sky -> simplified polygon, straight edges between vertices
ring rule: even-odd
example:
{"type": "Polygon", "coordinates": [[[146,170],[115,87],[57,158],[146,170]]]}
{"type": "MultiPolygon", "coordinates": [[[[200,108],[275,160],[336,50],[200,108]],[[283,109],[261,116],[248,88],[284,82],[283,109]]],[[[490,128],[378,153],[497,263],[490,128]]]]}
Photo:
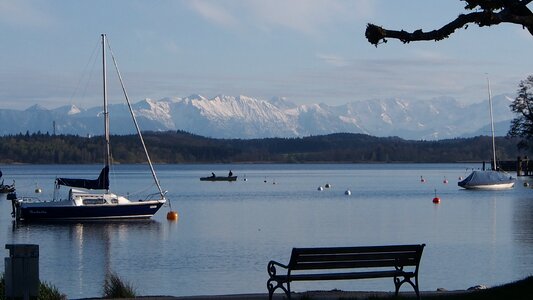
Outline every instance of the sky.
{"type": "MultiPolygon", "coordinates": [[[[298,104],[324,103],[330,105],[339,105],[355,101],[391,98],[426,100],[442,97],[452,97],[465,105],[487,100],[487,78],[490,78],[492,94],[515,94],[520,81],[533,73],[533,36],[519,25],[507,24],[481,28],[472,24],[466,29],[459,29],[447,39],[437,42],[414,42],[407,44],[392,39],[376,47],[368,43],[364,34],[368,22],[390,29],[413,31],[419,29],[426,31],[439,28],[464,12],[464,1],[388,0],[215,0],[166,1],[114,0],[71,1],[61,0],[0,0],[0,108],[25,109],[36,104],[50,109],[72,104],[85,108],[101,105],[101,63],[98,59],[101,33],[106,33],[122,74],[130,98],[135,102],[147,98],[157,100],[167,97],[186,97],[195,93],[210,98],[220,95],[236,96],[241,95],[267,100],[273,97],[283,97],[298,104]]],[[[114,77],[110,76],[110,103],[121,101],[118,88],[112,88],[114,77]]]]}

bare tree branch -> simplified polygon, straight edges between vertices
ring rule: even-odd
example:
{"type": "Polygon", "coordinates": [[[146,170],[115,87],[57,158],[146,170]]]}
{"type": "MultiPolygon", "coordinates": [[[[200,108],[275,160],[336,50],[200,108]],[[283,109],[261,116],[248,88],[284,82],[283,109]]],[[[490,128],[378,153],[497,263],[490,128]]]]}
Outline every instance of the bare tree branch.
{"type": "Polygon", "coordinates": [[[525,6],[533,0],[465,0],[467,3],[466,9],[473,9],[479,6],[482,11],[459,15],[456,19],[445,25],[439,29],[427,32],[424,32],[420,29],[413,32],[409,32],[402,30],[389,30],[379,26],[369,23],[366,29],[365,36],[370,43],[376,46],[382,42],[386,42],[388,38],[398,39],[404,43],[408,43],[414,41],[426,41],[431,40],[438,41],[448,37],[457,30],[464,27],[466,29],[470,23],[477,24],[479,27],[497,25],[501,23],[511,23],[521,25],[529,30],[533,36],[533,13],[525,6]],[[493,11],[498,10],[498,12],[493,11]]]}

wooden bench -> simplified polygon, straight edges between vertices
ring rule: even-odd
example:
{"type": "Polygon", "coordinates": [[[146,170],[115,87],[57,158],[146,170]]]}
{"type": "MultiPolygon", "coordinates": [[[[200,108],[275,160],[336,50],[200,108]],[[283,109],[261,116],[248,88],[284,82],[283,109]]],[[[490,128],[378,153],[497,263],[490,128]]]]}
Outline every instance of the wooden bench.
{"type": "Polygon", "coordinates": [[[314,248],[293,248],[289,263],[285,265],[275,261],[270,261],[267,266],[267,270],[270,277],[267,282],[267,287],[269,294],[269,299],[271,300],[275,289],[281,288],[290,300],[291,296],[290,283],[294,281],[346,280],[355,279],[384,278],[393,278],[396,297],[402,284],[408,282],[414,289],[418,299],[420,299],[418,283],[418,268],[425,243],[419,245],[401,245],[379,246],[349,247],[314,248]],[[283,274],[278,273],[278,269],[282,269],[283,274]]]}

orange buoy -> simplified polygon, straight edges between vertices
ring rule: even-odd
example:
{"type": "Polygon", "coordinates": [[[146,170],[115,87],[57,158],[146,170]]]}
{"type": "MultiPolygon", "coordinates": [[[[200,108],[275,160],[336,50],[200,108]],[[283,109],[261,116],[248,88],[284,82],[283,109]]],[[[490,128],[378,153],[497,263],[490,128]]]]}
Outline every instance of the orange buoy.
{"type": "Polygon", "coordinates": [[[167,220],[176,221],[177,221],[179,217],[177,212],[175,211],[169,211],[167,214],[167,220]]]}
{"type": "Polygon", "coordinates": [[[432,201],[433,201],[434,204],[438,204],[440,203],[440,199],[441,198],[437,197],[436,190],[435,188],[435,196],[432,201]]]}

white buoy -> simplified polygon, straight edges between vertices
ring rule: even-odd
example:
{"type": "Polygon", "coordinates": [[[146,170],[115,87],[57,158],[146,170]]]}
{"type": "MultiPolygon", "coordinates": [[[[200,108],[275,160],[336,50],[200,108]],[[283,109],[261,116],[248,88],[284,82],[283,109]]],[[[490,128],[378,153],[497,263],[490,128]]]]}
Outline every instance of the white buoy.
{"type": "Polygon", "coordinates": [[[345,191],[345,195],[349,195],[347,196],[351,195],[351,191],[349,189],[345,191]]]}
{"type": "Polygon", "coordinates": [[[325,188],[329,188],[332,186],[328,183],[326,183],[325,186],[325,188]]]}
{"type": "Polygon", "coordinates": [[[37,193],[42,193],[42,189],[38,186],[37,182],[35,182],[35,188],[34,192],[37,193]]]}
{"type": "Polygon", "coordinates": [[[323,191],[323,188],[324,187],[320,186],[316,189],[319,191],[323,191]]]}

